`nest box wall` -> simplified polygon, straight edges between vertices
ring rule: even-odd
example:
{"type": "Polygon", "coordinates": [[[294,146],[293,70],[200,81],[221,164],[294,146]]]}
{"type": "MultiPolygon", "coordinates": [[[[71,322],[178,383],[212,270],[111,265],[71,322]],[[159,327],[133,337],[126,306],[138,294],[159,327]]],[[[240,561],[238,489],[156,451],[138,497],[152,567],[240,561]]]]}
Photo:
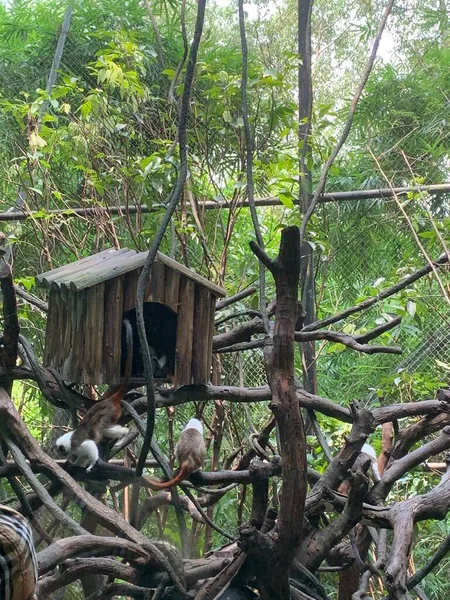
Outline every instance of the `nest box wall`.
{"type": "MultiPolygon", "coordinates": [[[[87,384],[119,384],[124,363],[122,330],[124,315],[131,321],[133,328],[133,380],[137,380],[143,375],[134,371],[139,368],[139,345],[135,322],[137,283],[147,255],[127,249],[110,249],[40,275],[36,279],[50,290],[44,359],[44,366],[56,369],[63,380],[87,384]]],[[[157,346],[150,337],[161,337],[159,344],[166,344],[165,355],[169,354],[167,343],[173,345],[167,364],[170,378],[176,386],[207,383],[210,379],[216,298],[225,296],[225,290],[159,252],[146,285],[144,300],[144,315],[149,346],[157,346]]]]}

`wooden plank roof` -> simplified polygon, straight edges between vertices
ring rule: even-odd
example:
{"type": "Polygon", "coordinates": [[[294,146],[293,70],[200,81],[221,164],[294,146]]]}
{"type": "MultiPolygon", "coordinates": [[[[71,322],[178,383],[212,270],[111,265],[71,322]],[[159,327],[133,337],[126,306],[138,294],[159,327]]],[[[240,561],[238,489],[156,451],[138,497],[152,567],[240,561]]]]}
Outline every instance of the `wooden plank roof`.
{"type": "MultiPolygon", "coordinates": [[[[139,252],[125,248],[119,250],[109,249],[36,276],[37,281],[46,287],[54,289],[70,290],[78,292],[114,278],[144,266],[148,252],[139,252]]],[[[184,276],[208,289],[217,296],[223,297],[227,294],[224,289],[172,259],[158,252],[156,260],[167,267],[177,271],[184,276]]]]}

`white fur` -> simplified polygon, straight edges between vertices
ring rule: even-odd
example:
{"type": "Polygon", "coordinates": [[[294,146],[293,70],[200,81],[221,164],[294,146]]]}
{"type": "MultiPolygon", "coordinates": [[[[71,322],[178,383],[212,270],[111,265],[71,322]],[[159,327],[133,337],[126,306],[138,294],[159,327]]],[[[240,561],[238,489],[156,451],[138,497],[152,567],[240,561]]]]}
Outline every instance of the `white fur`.
{"type": "Polygon", "coordinates": [[[376,459],[377,457],[376,453],[373,447],[366,443],[366,445],[365,443],[360,451],[376,459]]]}
{"type": "Polygon", "coordinates": [[[86,471],[90,472],[98,460],[99,458],[99,454],[97,444],[92,440],[89,439],[82,442],[79,448],[78,456],[82,458],[85,463],[87,462],[88,464],[86,471]]]}
{"type": "MultiPolygon", "coordinates": [[[[72,451],[71,445],[71,441],[74,431],[71,431],[58,438],[56,442],[56,446],[60,451],[64,451],[67,456],[69,461],[75,466],[83,467],[87,466],[88,473],[96,463],[99,457],[98,447],[93,440],[84,440],[75,451],[72,451]]],[[[118,437],[118,432],[116,431],[112,437],[118,437]]],[[[123,432],[119,435],[123,438],[123,432]]],[[[124,428],[120,429],[125,429],[128,434],[128,429],[124,428]]]]}
{"type": "Polygon", "coordinates": [[[376,453],[372,446],[368,444],[364,444],[361,450],[361,452],[366,454],[372,458],[370,468],[372,476],[374,483],[380,482],[380,476],[378,468],[378,461],[376,453]]]}
{"type": "Polygon", "coordinates": [[[202,436],[203,434],[203,428],[202,424],[198,419],[194,418],[192,418],[186,425],[183,431],[185,431],[189,429],[194,429],[198,431],[202,436]]]}
{"type": "Polygon", "coordinates": [[[103,436],[109,438],[114,439],[118,439],[122,438],[128,434],[129,432],[129,428],[118,425],[113,425],[103,431],[103,436]]]}
{"type": "Polygon", "coordinates": [[[160,369],[161,369],[166,365],[167,361],[167,357],[165,354],[161,356],[157,361],[159,365],[160,369]]]}
{"type": "Polygon", "coordinates": [[[105,429],[103,433],[104,437],[116,440],[115,444],[110,448],[113,454],[121,445],[122,440],[128,435],[129,431],[128,427],[123,427],[119,425],[115,425],[105,429]]]}
{"type": "Polygon", "coordinates": [[[70,453],[71,447],[71,439],[74,432],[73,431],[65,433],[56,440],[56,445],[59,451],[63,452],[67,455],[71,454],[70,453]]]}

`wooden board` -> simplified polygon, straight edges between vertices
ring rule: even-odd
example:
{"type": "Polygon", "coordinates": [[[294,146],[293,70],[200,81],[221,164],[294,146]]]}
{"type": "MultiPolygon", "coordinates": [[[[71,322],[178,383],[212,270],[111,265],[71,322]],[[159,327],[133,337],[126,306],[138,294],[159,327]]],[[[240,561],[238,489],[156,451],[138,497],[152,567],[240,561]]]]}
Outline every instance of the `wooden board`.
{"type": "Polygon", "coordinates": [[[121,332],[123,316],[123,297],[124,277],[119,277],[105,283],[104,311],[104,325],[103,348],[104,372],[104,382],[111,386],[120,382],[121,350],[121,332]]]}
{"type": "Polygon", "coordinates": [[[194,305],[195,284],[192,280],[182,277],[180,281],[179,296],[179,302],[180,310],[178,315],[176,345],[175,368],[175,381],[178,386],[189,384],[191,383],[191,367],[192,355],[193,333],[194,305]]]}
{"type": "Polygon", "coordinates": [[[143,300],[147,301],[164,303],[165,293],[165,285],[166,269],[164,265],[160,262],[155,261],[152,266],[151,275],[151,283],[149,291],[150,292],[148,297],[143,300]]]}
{"type": "Polygon", "coordinates": [[[165,278],[164,303],[177,313],[178,312],[179,292],[180,276],[180,272],[167,268],[165,278]]]}
{"type": "Polygon", "coordinates": [[[214,294],[219,297],[226,297],[226,292],[224,289],[208,280],[185,266],[166,256],[158,252],[157,255],[157,260],[165,265],[165,266],[178,271],[181,275],[186,277],[208,289],[214,294]]]}
{"type": "Polygon", "coordinates": [[[62,277],[70,277],[70,273],[74,273],[81,268],[87,268],[95,262],[100,261],[116,253],[116,249],[107,249],[95,255],[87,257],[59,267],[44,273],[36,277],[37,281],[49,286],[51,282],[57,280],[62,277]]]}
{"type": "Polygon", "coordinates": [[[74,295],[75,299],[75,322],[73,339],[72,360],[72,364],[71,368],[72,374],[71,379],[75,382],[82,382],[83,364],[85,352],[85,323],[87,303],[87,291],[82,292],[74,295]]]}
{"type": "Polygon", "coordinates": [[[51,291],[49,297],[46,328],[45,348],[44,355],[44,367],[54,367],[53,360],[54,360],[55,344],[55,336],[54,331],[57,322],[56,318],[57,312],[57,306],[55,300],[55,296],[58,292],[51,291]]]}
{"type": "Polygon", "coordinates": [[[63,303],[60,293],[58,292],[54,294],[55,311],[53,332],[54,336],[54,343],[53,358],[52,365],[60,374],[63,359],[64,347],[63,348],[64,334],[64,327],[65,319],[63,303]]]}
{"type": "Polygon", "coordinates": [[[216,303],[216,297],[212,294],[210,298],[209,315],[208,343],[208,361],[207,383],[209,383],[212,377],[211,372],[212,363],[213,347],[213,337],[215,333],[215,325],[216,303]]]}
{"type": "Polygon", "coordinates": [[[121,313],[136,308],[137,290],[138,281],[141,273],[141,269],[137,269],[139,270],[132,271],[128,273],[123,276],[123,309],[121,313]]]}
{"type": "Polygon", "coordinates": [[[71,289],[80,291],[106,281],[122,275],[129,272],[142,267],[143,263],[141,254],[129,251],[114,259],[107,260],[91,269],[79,274],[75,275],[70,282],[71,289]]]}
{"type": "MultiPolygon", "coordinates": [[[[145,252],[138,253],[125,247],[119,250],[109,249],[92,256],[74,262],[37,276],[39,282],[50,287],[50,285],[71,287],[71,289],[80,291],[129,272],[143,267],[149,254],[145,252]]],[[[187,278],[210,290],[210,292],[218,297],[223,297],[227,294],[224,289],[170,258],[158,252],[155,263],[157,262],[187,278]]]]}
{"type": "MultiPolygon", "coordinates": [[[[108,254],[102,255],[101,259],[93,261],[98,255],[91,256],[91,262],[83,265],[76,263],[67,266],[70,271],[61,275],[50,283],[51,289],[59,288],[63,290],[67,290],[78,291],[77,281],[83,281],[87,278],[95,279],[95,273],[101,270],[106,271],[110,271],[117,262],[121,255],[127,254],[128,250],[119,250],[117,251],[110,251],[108,254]]],[[[86,287],[92,287],[97,284],[94,280],[91,285],[86,287]]]]}
{"type": "Polygon", "coordinates": [[[195,284],[194,315],[192,357],[192,382],[195,384],[201,384],[206,383],[208,376],[208,366],[210,366],[210,361],[208,353],[209,343],[209,333],[210,329],[209,325],[211,293],[205,288],[195,284]]]}
{"type": "Polygon", "coordinates": [[[101,283],[87,290],[86,299],[85,328],[85,350],[83,362],[82,382],[86,384],[103,383],[103,342],[104,320],[104,300],[105,284],[101,283]]]}
{"type": "Polygon", "coordinates": [[[63,380],[70,380],[72,373],[73,345],[73,341],[75,321],[75,314],[76,294],[68,292],[66,293],[61,293],[61,297],[64,304],[64,311],[66,318],[65,322],[61,325],[65,328],[63,345],[64,353],[61,370],[61,376],[63,380]]]}

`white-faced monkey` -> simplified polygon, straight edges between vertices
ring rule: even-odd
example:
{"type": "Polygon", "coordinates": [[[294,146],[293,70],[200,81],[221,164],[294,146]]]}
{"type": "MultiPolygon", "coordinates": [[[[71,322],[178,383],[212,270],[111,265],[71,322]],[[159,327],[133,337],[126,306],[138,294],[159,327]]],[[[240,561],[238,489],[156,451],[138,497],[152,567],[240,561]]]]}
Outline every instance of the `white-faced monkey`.
{"type": "Polygon", "coordinates": [[[155,490],[168,489],[180,483],[186,479],[193,473],[201,469],[205,458],[206,449],[203,437],[203,427],[199,419],[193,418],[186,425],[180,436],[176,446],[175,452],[179,465],[179,470],[176,476],[172,480],[161,482],[157,482],[151,479],[150,487],[155,490]]]}
{"type": "Polygon", "coordinates": [[[122,415],[121,401],[126,394],[131,373],[133,349],[131,324],[125,320],[127,339],[127,357],[123,382],[117,390],[109,397],[96,403],[86,414],[82,421],[74,431],[66,433],[57,439],[56,446],[61,452],[67,455],[67,460],[77,466],[86,466],[88,472],[94,467],[99,457],[98,445],[104,438],[121,439],[129,432],[128,428],[116,424],[122,415]]]}

